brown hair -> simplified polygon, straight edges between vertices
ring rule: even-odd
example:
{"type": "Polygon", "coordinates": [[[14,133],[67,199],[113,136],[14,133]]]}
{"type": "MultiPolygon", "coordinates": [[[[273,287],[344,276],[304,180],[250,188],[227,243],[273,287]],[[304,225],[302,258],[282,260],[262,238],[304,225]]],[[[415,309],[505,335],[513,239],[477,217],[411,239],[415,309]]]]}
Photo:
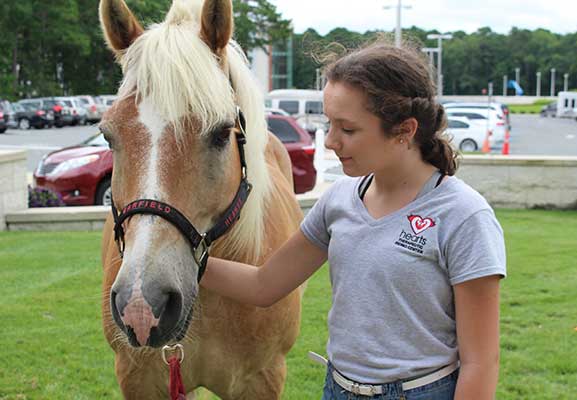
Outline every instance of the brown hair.
{"type": "Polygon", "coordinates": [[[362,48],[344,56],[328,65],[325,70],[325,76],[329,81],[345,83],[363,90],[368,100],[367,109],[381,119],[383,129],[388,136],[397,136],[399,132],[399,124],[412,117],[418,121],[418,127],[414,139],[419,147],[423,160],[433,165],[446,175],[454,175],[457,167],[456,154],[446,138],[442,134],[446,128],[447,122],[443,107],[435,101],[435,87],[430,75],[430,70],[424,56],[412,45],[405,43],[403,48],[397,48],[391,45],[388,40],[380,39],[362,48]]]}

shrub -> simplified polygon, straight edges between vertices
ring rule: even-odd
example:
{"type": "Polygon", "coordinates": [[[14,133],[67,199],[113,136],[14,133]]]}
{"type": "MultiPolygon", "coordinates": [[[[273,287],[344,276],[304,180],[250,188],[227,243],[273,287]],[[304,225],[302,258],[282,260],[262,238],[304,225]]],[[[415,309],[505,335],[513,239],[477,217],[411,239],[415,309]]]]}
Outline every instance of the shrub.
{"type": "Polygon", "coordinates": [[[30,186],[28,186],[28,208],[47,207],[57,207],[66,206],[62,199],[61,195],[49,189],[43,188],[33,188],[30,186]]]}

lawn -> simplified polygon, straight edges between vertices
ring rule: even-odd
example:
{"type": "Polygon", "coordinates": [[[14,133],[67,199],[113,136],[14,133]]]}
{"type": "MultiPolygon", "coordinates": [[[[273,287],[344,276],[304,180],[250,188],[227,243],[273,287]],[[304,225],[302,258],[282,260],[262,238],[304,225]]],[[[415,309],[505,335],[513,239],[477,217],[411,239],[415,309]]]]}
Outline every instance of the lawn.
{"type": "Polygon", "coordinates": [[[543,106],[544,106],[552,102],[553,101],[549,100],[541,99],[536,101],[531,104],[508,104],[511,113],[516,114],[539,114],[543,106]]]}
{"type": "MultiPolygon", "coordinates": [[[[33,399],[121,399],[113,373],[113,356],[103,338],[100,323],[100,296],[99,233],[0,233],[0,400],[33,399]]],[[[575,259],[577,255],[577,212],[498,210],[498,216],[506,233],[509,277],[502,282],[502,306],[501,373],[497,399],[574,399],[577,392],[577,275],[575,259]]],[[[308,361],[306,353],[309,349],[323,353],[326,336],[326,313],[329,307],[330,293],[327,268],[323,267],[310,281],[305,295],[301,336],[288,358],[289,374],[283,399],[304,400],[320,398],[324,372],[321,366],[308,361]]]]}

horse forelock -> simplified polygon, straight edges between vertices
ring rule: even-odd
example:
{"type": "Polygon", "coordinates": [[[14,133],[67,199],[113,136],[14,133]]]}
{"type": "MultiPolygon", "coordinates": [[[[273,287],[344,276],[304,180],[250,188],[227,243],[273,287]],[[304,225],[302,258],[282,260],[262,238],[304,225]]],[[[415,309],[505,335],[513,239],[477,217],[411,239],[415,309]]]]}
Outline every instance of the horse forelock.
{"type": "Polygon", "coordinates": [[[265,150],[268,139],[266,121],[264,115],[264,101],[248,67],[246,58],[236,43],[232,42],[227,46],[225,68],[199,36],[200,28],[199,18],[202,2],[197,0],[175,0],[164,23],[151,25],[131,46],[121,58],[124,79],[119,92],[121,99],[134,95],[137,102],[146,99],[160,116],[173,127],[172,131],[178,137],[184,135],[187,118],[192,117],[201,125],[201,134],[205,134],[215,127],[234,119],[237,104],[242,110],[247,120],[247,144],[245,149],[249,179],[254,188],[238,222],[228,236],[227,246],[231,255],[240,255],[251,260],[258,260],[262,249],[253,243],[262,243],[264,223],[265,204],[271,185],[265,158],[265,150]]]}

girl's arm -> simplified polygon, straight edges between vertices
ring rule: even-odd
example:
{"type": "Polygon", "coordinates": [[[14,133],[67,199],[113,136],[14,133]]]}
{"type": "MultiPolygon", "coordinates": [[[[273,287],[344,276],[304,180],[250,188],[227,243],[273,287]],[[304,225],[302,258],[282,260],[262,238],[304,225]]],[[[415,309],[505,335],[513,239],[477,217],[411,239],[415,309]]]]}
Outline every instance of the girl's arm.
{"type": "Polygon", "coordinates": [[[270,257],[261,268],[241,263],[209,257],[206,270],[200,283],[204,287],[217,292],[221,295],[232,298],[237,301],[263,307],[267,307],[284,297],[299,286],[319,268],[327,260],[327,253],[323,250],[309,241],[299,229],[293,236],[270,257]]]}
{"type": "Polygon", "coordinates": [[[494,275],[465,282],[454,286],[458,346],[461,365],[455,396],[455,400],[494,400],[499,370],[499,286],[500,276],[494,275]]]}

